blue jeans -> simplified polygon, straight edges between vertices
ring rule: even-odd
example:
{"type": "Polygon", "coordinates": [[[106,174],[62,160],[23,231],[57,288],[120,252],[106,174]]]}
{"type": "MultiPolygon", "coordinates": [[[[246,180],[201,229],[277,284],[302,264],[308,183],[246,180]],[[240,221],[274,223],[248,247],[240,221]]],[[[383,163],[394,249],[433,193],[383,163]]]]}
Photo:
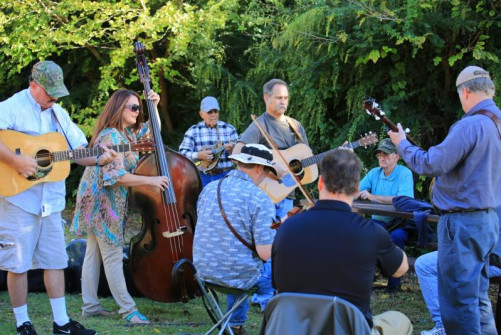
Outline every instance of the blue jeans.
{"type": "MultiPolygon", "coordinates": [[[[396,228],[398,229],[395,229],[389,233],[392,240],[394,244],[398,246],[403,251],[405,247],[405,242],[407,241],[408,237],[408,232],[404,229],[400,228],[396,228]]],[[[387,288],[389,289],[398,287],[401,283],[401,279],[399,278],[394,278],[390,276],[388,279],[387,288]]],[[[389,224],[387,223],[382,221],[374,220],[373,221],[385,227],[389,224]]]]}
{"type": "Polygon", "coordinates": [[[445,329],[448,334],[460,335],[464,334],[473,335],[493,335],[497,334],[490,301],[488,295],[489,282],[488,275],[488,259],[497,242],[499,231],[498,216],[493,209],[483,211],[448,213],[442,215],[439,220],[438,229],[438,262],[437,266],[439,303],[442,320],[445,329]]]}
{"type": "Polygon", "coordinates": [[[218,180],[222,178],[232,170],[228,170],[221,173],[213,175],[209,175],[202,172],[199,172],[201,178],[202,184],[202,188],[204,187],[211,182],[214,181],[218,180]]]}
{"type": "MultiPolygon", "coordinates": [[[[258,280],[255,286],[257,287],[257,294],[261,297],[268,297],[265,302],[260,304],[263,311],[268,301],[274,294],[274,289],[271,282],[271,261],[263,264],[264,265],[261,274],[261,276],[258,280]]],[[[230,319],[229,324],[231,326],[239,326],[244,324],[247,319],[247,312],[249,308],[249,301],[247,298],[233,313],[230,319]]],[[[227,297],[227,311],[231,309],[234,304],[241,296],[228,294],[227,297]]]]}
{"type": "MultiPolygon", "coordinates": [[[[438,252],[434,251],[423,255],[416,259],[415,265],[415,272],[417,276],[422,294],[430,314],[432,320],[435,324],[435,327],[443,327],[440,311],[438,292],[438,279],[437,264],[438,252]]],[[[489,277],[501,277],[501,269],[495,266],[489,266],[489,277]]],[[[501,245],[498,240],[498,246],[501,245]]]]}

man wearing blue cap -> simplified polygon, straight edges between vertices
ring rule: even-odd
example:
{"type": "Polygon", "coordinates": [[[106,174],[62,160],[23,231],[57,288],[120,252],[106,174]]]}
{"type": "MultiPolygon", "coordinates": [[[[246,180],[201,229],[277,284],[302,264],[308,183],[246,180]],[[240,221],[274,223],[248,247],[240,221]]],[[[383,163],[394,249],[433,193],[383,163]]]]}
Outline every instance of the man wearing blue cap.
{"type": "Polygon", "coordinates": [[[217,99],[211,96],[206,96],[201,102],[199,114],[202,119],[202,121],[190,127],[186,132],[182,143],[179,148],[180,153],[193,161],[198,165],[203,187],[212,181],[220,179],[226,175],[233,167],[233,163],[228,159],[238,138],[236,130],[232,125],[219,120],[220,108],[217,99]]]}
{"type": "MultiPolygon", "coordinates": [[[[64,270],[67,266],[68,259],[61,213],[65,206],[65,180],[54,182],[41,182],[14,196],[0,197],[0,236],[11,246],[0,251],[0,269],[8,271],[7,281],[10,298],[17,324],[17,333],[25,335],[37,334],[28,316],[27,303],[28,284],[27,279],[27,271],[31,269],[44,269],[44,281],[53,312],[53,334],[93,335],[97,332],[85,328],[79,323],[70,319],[67,314],[64,293],[64,270]]],[[[40,135],[52,132],[62,133],[71,149],[84,148],[87,144],[85,135],[71,120],[67,112],[55,102],[69,93],[64,84],[62,69],[52,61],[41,61],[33,66],[28,88],[0,103],[0,130],[12,130],[31,135],[40,135]]],[[[0,160],[15,169],[21,176],[27,178],[37,173],[37,161],[31,156],[14,152],[0,140],[0,160]]],[[[82,165],[105,165],[114,159],[116,152],[103,148],[104,152],[101,156],[83,158],[74,161],[82,165]]]]}

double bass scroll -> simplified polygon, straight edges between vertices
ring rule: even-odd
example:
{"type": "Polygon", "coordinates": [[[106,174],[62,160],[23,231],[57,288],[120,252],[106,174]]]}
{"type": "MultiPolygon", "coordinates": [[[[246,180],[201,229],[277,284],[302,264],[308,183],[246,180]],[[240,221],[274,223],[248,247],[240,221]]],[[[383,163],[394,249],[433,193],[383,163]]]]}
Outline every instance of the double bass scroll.
{"type": "MultiPolygon", "coordinates": [[[[170,181],[169,187],[162,191],[157,188],[149,186],[137,186],[131,188],[131,196],[142,213],[142,225],[140,233],[131,239],[130,248],[130,269],[134,283],[140,292],[150,299],[163,302],[174,302],[181,301],[185,302],[198,295],[198,287],[194,278],[194,268],[192,264],[192,249],[194,232],[196,220],[196,204],[201,188],[201,181],[196,167],[190,160],[178,153],[168,148],[164,148],[160,131],[160,123],[152,101],[147,100],[147,104],[152,136],[157,149],[154,153],[144,157],[138,163],[135,174],[151,176],[159,175],[168,177],[170,181]]],[[[136,54],[138,71],[145,93],[150,92],[150,81],[144,46],[137,41],[134,50],[136,54]]]]}

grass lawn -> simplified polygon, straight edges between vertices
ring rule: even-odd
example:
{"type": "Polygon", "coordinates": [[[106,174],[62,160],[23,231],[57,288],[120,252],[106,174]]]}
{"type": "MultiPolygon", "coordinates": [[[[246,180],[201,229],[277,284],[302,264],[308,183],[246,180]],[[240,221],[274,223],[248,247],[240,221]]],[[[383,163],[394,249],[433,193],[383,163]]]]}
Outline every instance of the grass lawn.
{"type": "MultiPolygon", "coordinates": [[[[204,308],[201,298],[195,299],[186,304],[178,303],[166,304],[152,301],[148,299],[135,297],[138,310],[144,314],[153,322],[149,325],[130,326],[117,315],[107,318],[101,317],[81,318],[81,311],[82,300],[80,294],[67,294],[66,298],[68,314],[72,318],[82,323],[85,327],[97,330],[99,334],[200,334],[210,329],[212,323],[204,308]]],[[[414,334],[419,334],[423,330],[432,328],[433,326],[418,286],[417,279],[413,273],[407,273],[403,278],[403,292],[390,294],[385,293],[379,290],[372,292],[372,305],[373,315],[389,310],[401,311],[410,318],[414,326],[414,334]]],[[[48,298],[45,293],[30,293],[28,297],[28,308],[30,317],[39,334],[51,334],[52,326],[52,314],[48,298]]],[[[15,334],[15,321],[7,291],[0,291],[0,334],[15,334]]],[[[246,327],[251,334],[258,334],[260,327],[262,316],[260,309],[254,305],[250,307],[246,327]]],[[[106,297],[101,300],[104,307],[111,310],[117,311],[118,307],[112,297],[106,297]]],[[[497,297],[497,286],[491,285],[491,300],[494,305],[497,297]]],[[[130,224],[127,233],[128,238],[136,233],[134,224],[130,224]]],[[[72,216],[72,210],[67,210],[64,215],[65,219],[70,223],[72,216]]],[[[384,285],[385,279],[381,278],[374,285],[384,285]]],[[[68,233],[68,241],[75,237],[68,233]]],[[[132,216],[132,220],[137,222],[137,216],[132,216]]]]}

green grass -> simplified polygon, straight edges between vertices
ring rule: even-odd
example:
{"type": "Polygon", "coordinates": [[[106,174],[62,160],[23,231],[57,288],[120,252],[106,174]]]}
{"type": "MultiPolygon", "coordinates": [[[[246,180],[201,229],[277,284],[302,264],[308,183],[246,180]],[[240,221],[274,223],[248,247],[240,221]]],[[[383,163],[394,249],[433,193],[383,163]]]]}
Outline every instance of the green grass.
{"type": "MultiPolygon", "coordinates": [[[[81,309],[82,302],[80,294],[66,294],[68,315],[72,318],[82,323],[88,328],[96,329],[99,334],[198,334],[208,331],[212,324],[199,297],[186,304],[178,303],[160,303],[144,298],[134,298],[139,310],[152,321],[152,325],[143,325],[131,326],[117,315],[109,318],[101,317],[81,318],[81,309]]],[[[381,291],[375,291],[372,295],[372,311],[376,314],[389,310],[395,310],[405,313],[411,320],[414,327],[414,334],[419,334],[423,330],[432,328],[433,326],[419,289],[415,275],[410,273],[403,277],[403,292],[399,293],[388,294],[381,291]]],[[[52,325],[52,314],[48,298],[45,293],[30,293],[28,299],[29,314],[39,334],[50,334],[52,325]]],[[[7,292],[0,292],[0,334],[14,334],[15,319],[12,311],[7,292]]],[[[259,307],[251,306],[246,327],[251,334],[258,334],[262,317],[259,307]]],[[[102,304],[105,308],[117,311],[118,307],[112,297],[101,298],[102,304]]],[[[491,285],[491,301],[495,302],[497,294],[497,287],[491,285]]],[[[378,285],[385,280],[381,279],[374,285],[378,285]]]]}
{"type": "MultiPolygon", "coordinates": [[[[139,310],[153,322],[149,325],[130,325],[117,315],[109,318],[101,317],[81,318],[81,311],[82,302],[80,294],[66,294],[66,300],[68,313],[70,317],[82,323],[85,327],[94,329],[100,334],[198,334],[203,333],[210,329],[212,323],[204,308],[201,298],[195,299],[186,304],[180,303],[160,303],[144,298],[133,297],[139,310]]],[[[402,312],[410,318],[414,327],[414,334],[419,334],[423,330],[432,328],[433,324],[430,318],[420,291],[417,279],[413,273],[408,273],[403,278],[403,292],[390,294],[377,290],[371,296],[373,315],[389,310],[396,310],[402,312]]],[[[30,317],[39,334],[51,334],[52,326],[52,314],[48,298],[45,293],[29,293],[28,300],[28,309],[30,317]]],[[[15,334],[15,320],[10,303],[8,293],[3,291],[0,295],[0,334],[15,334]]],[[[249,310],[246,326],[250,334],[258,334],[260,327],[262,316],[260,309],[254,305],[249,310]]],[[[101,298],[103,307],[117,312],[118,307],[112,297],[101,298]]],[[[490,286],[491,301],[495,304],[497,296],[497,286],[490,286]]],[[[130,223],[126,236],[133,236],[138,228],[134,223],[130,223]]],[[[67,210],[63,215],[69,223],[72,217],[72,210],[67,210]]],[[[375,285],[383,285],[386,279],[378,279],[375,285]]],[[[68,241],[75,237],[68,232],[68,241]]],[[[134,221],[138,221],[137,216],[131,216],[134,221]]]]}

